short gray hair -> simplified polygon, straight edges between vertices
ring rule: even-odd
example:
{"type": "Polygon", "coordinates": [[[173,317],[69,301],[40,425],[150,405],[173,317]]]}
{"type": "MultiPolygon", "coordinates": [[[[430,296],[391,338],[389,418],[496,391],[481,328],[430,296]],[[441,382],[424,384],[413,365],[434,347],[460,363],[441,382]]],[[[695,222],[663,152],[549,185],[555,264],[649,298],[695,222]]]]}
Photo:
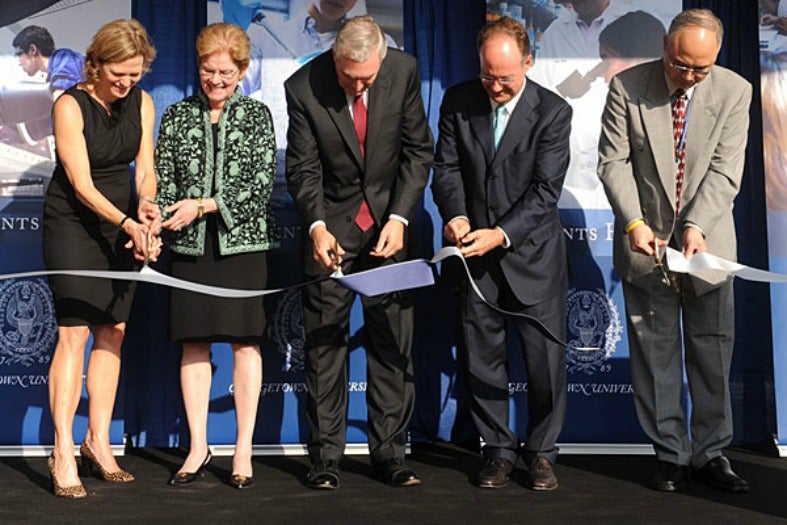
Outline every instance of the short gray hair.
{"type": "Polygon", "coordinates": [[[334,54],[358,62],[364,62],[368,60],[372,51],[376,50],[381,61],[385,58],[387,51],[387,43],[382,30],[370,15],[356,16],[346,21],[338,31],[333,47],[334,54]]]}
{"type": "Polygon", "coordinates": [[[686,27],[700,27],[714,32],[718,47],[721,48],[724,32],[723,25],[720,19],[710,10],[704,8],[686,9],[678,14],[671,22],[668,32],[668,37],[671,41],[677,32],[686,27]]]}

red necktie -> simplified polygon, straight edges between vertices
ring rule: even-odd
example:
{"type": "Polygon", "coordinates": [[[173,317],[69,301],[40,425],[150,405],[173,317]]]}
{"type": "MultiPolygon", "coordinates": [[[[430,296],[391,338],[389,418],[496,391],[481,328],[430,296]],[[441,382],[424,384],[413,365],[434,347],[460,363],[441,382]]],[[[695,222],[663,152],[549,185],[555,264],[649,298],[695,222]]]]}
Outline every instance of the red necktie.
{"type": "MultiPolygon", "coordinates": [[[[367,109],[363,101],[363,95],[355,97],[353,104],[353,117],[355,130],[357,135],[362,156],[365,156],[365,146],[367,131],[367,109]]],[[[355,217],[355,222],[361,230],[365,232],[373,226],[374,221],[365,197],[355,217]]]]}
{"type": "Polygon", "coordinates": [[[675,96],[672,105],[673,130],[675,154],[675,160],[677,168],[676,175],[676,186],[675,190],[676,202],[676,216],[680,211],[681,198],[685,174],[685,160],[686,156],[685,147],[685,126],[686,120],[687,98],[686,92],[682,89],[675,90],[675,96]]]}

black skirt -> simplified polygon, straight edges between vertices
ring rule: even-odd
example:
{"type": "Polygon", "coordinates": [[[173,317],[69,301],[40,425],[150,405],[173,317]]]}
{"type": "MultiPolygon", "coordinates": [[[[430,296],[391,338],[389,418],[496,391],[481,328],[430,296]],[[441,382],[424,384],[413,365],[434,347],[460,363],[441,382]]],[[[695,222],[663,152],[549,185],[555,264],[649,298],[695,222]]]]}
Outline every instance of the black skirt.
{"type": "MultiPolygon", "coordinates": [[[[259,344],[265,332],[266,322],[262,296],[253,298],[235,299],[223,298],[172,288],[170,310],[170,339],[175,342],[229,342],[259,344]]],[[[219,252],[219,247],[216,224],[217,216],[211,213],[208,217],[205,251],[203,256],[191,256],[172,253],[171,276],[202,284],[239,289],[265,289],[267,281],[267,253],[263,251],[222,256],[219,252]]]]}

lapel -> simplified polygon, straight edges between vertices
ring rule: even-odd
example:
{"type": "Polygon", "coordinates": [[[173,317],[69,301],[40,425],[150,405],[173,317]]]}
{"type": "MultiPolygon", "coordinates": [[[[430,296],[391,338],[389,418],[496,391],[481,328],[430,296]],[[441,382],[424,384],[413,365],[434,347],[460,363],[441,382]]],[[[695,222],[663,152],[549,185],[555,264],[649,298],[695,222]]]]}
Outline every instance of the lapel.
{"type": "Polygon", "coordinates": [[[325,97],[323,105],[334,123],[343,140],[348,146],[356,163],[363,171],[364,163],[354,125],[348,105],[346,95],[338,82],[332,52],[327,51],[328,58],[320,63],[321,67],[315,68],[315,78],[320,87],[318,92],[322,91],[325,97]]]}
{"type": "Polygon", "coordinates": [[[470,111],[469,120],[471,132],[482,151],[485,157],[485,163],[487,166],[491,163],[495,153],[493,130],[492,124],[493,116],[490,99],[482,87],[480,80],[476,80],[477,93],[474,97],[475,103],[470,111]]]}
{"type": "MultiPolygon", "coordinates": [[[[490,168],[490,171],[494,170],[500,162],[507,157],[524,138],[527,137],[537,120],[537,115],[536,110],[540,102],[540,98],[534,83],[528,80],[525,85],[524,91],[517,104],[514,108],[510,116],[497,150],[494,154],[490,168]]],[[[490,132],[490,136],[493,143],[493,133],[490,132]]]]}
{"type": "MultiPolygon", "coordinates": [[[[373,159],[380,140],[385,140],[384,131],[382,126],[386,112],[386,105],[391,103],[394,99],[391,95],[391,78],[390,71],[388,67],[388,62],[385,58],[382,63],[377,77],[369,89],[368,98],[368,112],[366,144],[366,153],[365,160],[373,159]]],[[[360,148],[358,152],[360,156],[360,148]]]]}
{"type": "Polygon", "coordinates": [[[654,63],[643,94],[638,101],[645,131],[653,153],[659,179],[674,208],[675,190],[675,170],[673,133],[671,104],[661,61],[654,63]]]}
{"type": "Polygon", "coordinates": [[[698,164],[698,161],[708,146],[708,140],[716,122],[719,109],[713,86],[713,76],[712,72],[705,80],[696,85],[690,104],[688,120],[688,127],[686,137],[686,166],[684,194],[690,195],[694,192],[704,176],[703,170],[707,167],[707,163],[698,164]]]}

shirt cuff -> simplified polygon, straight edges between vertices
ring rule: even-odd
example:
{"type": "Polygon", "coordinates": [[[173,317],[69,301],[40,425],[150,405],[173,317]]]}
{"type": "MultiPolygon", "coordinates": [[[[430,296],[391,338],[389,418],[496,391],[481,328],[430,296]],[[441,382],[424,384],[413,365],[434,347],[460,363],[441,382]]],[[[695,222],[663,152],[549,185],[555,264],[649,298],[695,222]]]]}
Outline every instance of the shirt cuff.
{"type": "Polygon", "coordinates": [[[496,226],[496,230],[497,229],[503,234],[504,238],[504,242],[502,246],[505,250],[506,249],[510,248],[511,244],[511,243],[510,239],[506,233],[500,226],[496,226]]]}
{"type": "Polygon", "coordinates": [[[697,229],[705,238],[705,233],[701,227],[694,223],[689,221],[685,221],[684,224],[684,228],[687,227],[691,227],[697,229]]]}
{"type": "Polygon", "coordinates": [[[309,226],[308,233],[308,234],[310,238],[314,228],[321,225],[327,227],[325,221],[321,220],[316,220],[309,226]]]}
{"type": "Polygon", "coordinates": [[[405,226],[409,226],[409,221],[405,218],[404,217],[397,214],[392,213],[389,215],[389,219],[394,220],[396,220],[403,223],[405,226]]]}

